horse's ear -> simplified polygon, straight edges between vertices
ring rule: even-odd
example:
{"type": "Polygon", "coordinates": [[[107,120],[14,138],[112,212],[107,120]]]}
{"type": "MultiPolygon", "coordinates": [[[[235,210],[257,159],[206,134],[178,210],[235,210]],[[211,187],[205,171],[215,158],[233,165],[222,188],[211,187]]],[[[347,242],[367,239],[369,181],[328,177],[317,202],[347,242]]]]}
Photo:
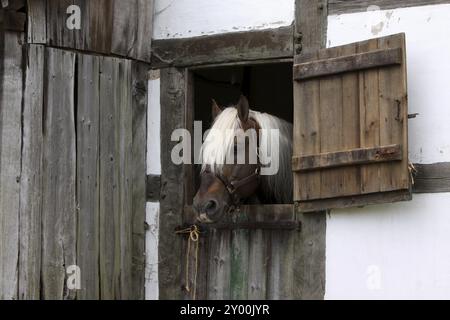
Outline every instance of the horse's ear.
{"type": "Polygon", "coordinates": [[[218,115],[222,112],[222,110],[214,99],[212,99],[212,120],[215,120],[218,115]]]}
{"type": "Polygon", "coordinates": [[[248,119],[249,113],[249,104],[247,98],[243,95],[241,95],[239,101],[237,105],[238,115],[242,123],[246,123],[248,119]]]}

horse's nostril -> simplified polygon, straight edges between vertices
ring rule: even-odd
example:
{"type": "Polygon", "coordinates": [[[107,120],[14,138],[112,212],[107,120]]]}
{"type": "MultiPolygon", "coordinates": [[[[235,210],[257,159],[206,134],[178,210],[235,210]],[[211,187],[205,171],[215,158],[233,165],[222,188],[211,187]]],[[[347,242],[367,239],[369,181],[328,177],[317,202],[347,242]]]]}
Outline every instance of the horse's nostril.
{"type": "Polygon", "coordinates": [[[217,201],[213,200],[210,200],[206,203],[205,208],[205,212],[209,215],[215,213],[218,207],[218,205],[217,201]]]}

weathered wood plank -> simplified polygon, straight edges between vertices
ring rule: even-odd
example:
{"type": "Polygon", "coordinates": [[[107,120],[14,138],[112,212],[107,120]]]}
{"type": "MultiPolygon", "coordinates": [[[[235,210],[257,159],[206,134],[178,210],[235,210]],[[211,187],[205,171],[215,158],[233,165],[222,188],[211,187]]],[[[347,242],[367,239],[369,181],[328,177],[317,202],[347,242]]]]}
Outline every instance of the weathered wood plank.
{"type": "MultiPolygon", "coordinates": [[[[266,298],[267,277],[267,265],[269,257],[268,252],[268,232],[261,230],[255,230],[250,232],[249,245],[249,259],[248,282],[248,291],[247,298],[253,300],[261,300],[266,298]]],[[[263,212],[257,212],[256,216],[251,214],[248,218],[249,222],[257,223],[264,220],[265,216],[263,212]]]]}
{"type": "Polygon", "coordinates": [[[51,46],[58,47],[63,47],[74,48],[74,37],[75,31],[70,29],[66,27],[67,12],[66,14],[67,8],[74,2],[71,0],[47,0],[46,7],[46,28],[47,44],[51,46]]]}
{"type": "Polygon", "coordinates": [[[414,184],[413,189],[415,193],[435,193],[450,192],[450,163],[444,162],[445,163],[425,164],[414,164],[414,166],[417,171],[414,177],[414,184]]]}
{"type": "Polygon", "coordinates": [[[364,195],[343,197],[327,199],[321,199],[303,202],[299,202],[299,211],[306,213],[314,212],[331,208],[346,208],[357,207],[387,203],[406,201],[410,201],[412,197],[410,190],[397,190],[399,191],[378,192],[364,195]]]}
{"type": "Polygon", "coordinates": [[[98,259],[99,255],[99,143],[99,114],[100,110],[99,101],[99,83],[100,59],[94,56],[79,54],[78,58],[77,127],[77,194],[78,216],[77,251],[77,259],[78,265],[82,271],[81,284],[81,289],[77,294],[77,299],[99,299],[100,295],[99,283],[100,279],[98,259]]]}
{"type": "Polygon", "coordinates": [[[293,28],[290,26],[274,29],[246,32],[228,33],[217,35],[178,39],[154,40],[152,46],[152,67],[157,68],[171,66],[186,66],[206,64],[212,64],[239,61],[247,61],[288,57],[292,57],[293,53],[293,28]]]}
{"type": "Polygon", "coordinates": [[[295,208],[296,218],[302,225],[302,231],[296,233],[296,239],[294,247],[295,256],[294,257],[294,274],[295,284],[293,297],[305,300],[320,300],[324,298],[325,292],[325,283],[326,279],[325,275],[326,259],[326,213],[323,211],[316,212],[313,214],[303,214],[299,211],[300,207],[295,208]]]}
{"type": "Polygon", "coordinates": [[[332,152],[316,155],[297,157],[293,157],[292,171],[304,171],[325,169],[346,166],[353,166],[353,165],[402,160],[402,145],[389,145],[391,146],[386,146],[371,148],[363,148],[345,151],[332,152]]]}
{"type": "MultiPolygon", "coordinates": [[[[302,222],[302,231],[293,234],[294,240],[294,254],[292,259],[293,279],[294,286],[293,287],[292,298],[297,299],[323,299],[325,292],[325,258],[326,214],[324,211],[316,213],[314,218],[310,219],[305,219],[301,213],[295,210],[295,220],[302,222]]],[[[328,9],[327,1],[315,0],[296,0],[295,25],[296,35],[302,35],[301,45],[296,53],[305,52],[313,52],[325,47],[327,24],[328,9]]],[[[313,120],[312,130],[306,132],[311,136],[307,139],[314,139],[312,154],[317,148],[320,153],[321,132],[319,131],[318,112],[316,116],[312,118],[313,120]]],[[[312,106],[313,110],[320,102],[316,99],[320,92],[319,83],[314,85],[314,97],[310,100],[315,101],[316,105],[312,106]]],[[[299,199],[302,186],[296,184],[299,189],[294,189],[294,201],[299,199]]],[[[302,101],[298,99],[301,96],[294,96],[295,110],[302,101]]],[[[313,191],[320,187],[320,176],[318,176],[318,184],[315,184],[313,191]]],[[[295,117],[294,126],[301,115],[297,113],[295,117]]],[[[299,139],[299,136],[294,135],[294,139],[299,139]]],[[[298,141],[294,140],[294,147],[298,141]]],[[[313,53],[314,58],[318,53],[313,53]]],[[[304,88],[305,91],[310,88],[304,88]]]]}
{"type": "Polygon", "coordinates": [[[43,130],[42,126],[44,93],[44,63],[45,47],[40,45],[29,45],[27,52],[27,59],[23,111],[22,165],[20,192],[20,226],[21,234],[20,238],[19,281],[19,299],[28,300],[40,299],[41,248],[41,240],[42,178],[43,157],[42,153],[43,141],[43,130]]]}
{"type": "MultiPolygon", "coordinates": [[[[342,76],[337,75],[332,76],[320,79],[320,95],[319,99],[320,103],[319,109],[320,115],[320,126],[321,130],[320,139],[320,153],[336,152],[343,149],[343,129],[343,91],[342,76]]],[[[321,171],[321,184],[320,195],[316,194],[315,198],[328,198],[338,195],[343,185],[343,177],[339,169],[331,169],[321,171]]],[[[330,49],[319,52],[319,59],[335,58],[339,53],[339,50],[335,47],[330,49]]]]}
{"type": "Polygon", "coordinates": [[[47,39],[46,32],[46,0],[27,0],[27,13],[28,21],[27,42],[30,44],[45,44],[47,39]]]}
{"type": "Polygon", "coordinates": [[[87,49],[91,51],[109,54],[111,51],[113,24],[113,1],[109,0],[97,0],[95,1],[89,1],[85,4],[90,7],[88,8],[89,16],[88,15],[89,22],[89,38],[87,44],[87,49]]]}
{"type": "Polygon", "coordinates": [[[117,127],[119,139],[117,149],[117,155],[119,162],[119,185],[120,203],[119,212],[120,216],[119,220],[120,230],[120,266],[119,293],[117,298],[122,299],[131,299],[133,295],[132,288],[132,229],[133,225],[132,182],[132,123],[133,119],[132,104],[132,81],[131,77],[132,71],[132,67],[131,60],[121,59],[118,63],[118,77],[114,85],[115,89],[118,94],[116,102],[118,113],[119,126],[117,127]]]}
{"type": "MultiPolygon", "coordinates": [[[[132,215],[132,297],[135,299],[145,299],[145,223],[146,201],[146,179],[145,175],[146,169],[146,156],[147,152],[146,148],[147,130],[147,103],[148,99],[147,82],[147,74],[149,66],[142,63],[132,62],[132,86],[131,90],[132,94],[132,156],[132,215]]],[[[159,200],[159,194],[160,184],[158,181],[158,202],[159,200]]]]}
{"type": "MultiPolygon", "coordinates": [[[[317,154],[321,152],[320,145],[321,138],[320,121],[320,91],[319,80],[313,79],[313,80],[302,82],[294,82],[294,114],[293,135],[294,139],[293,148],[293,156],[302,156],[306,155],[317,154]]],[[[321,186],[321,172],[311,172],[302,174],[294,173],[293,190],[293,197],[294,201],[313,198],[320,194],[321,186]]]]}
{"type": "MultiPolygon", "coordinates": [[[[294,231],[275,230],[267,233],[270,238],[269,262],[267,266],[267,287],[266,298],[270,300],[284,300],[293,298],[293,292],[295,284],[294,277],[294,270],[293,265],[296,253],[294,250],[294,244],[296,239],[294,231]]],[[[276,223],[280,223],[283,221],[277,219],[278,217],[272,215],[267,218],[276,223]]],[[[294,220],[294,212],[292,209],[288,217],[283,217],[290,221],[294,220]]]]}
{"type": "Polygon", "coordinates": [[[327,76],[338,74],[385,66],[398,65],[402,63],[403,53],[402,48],[390,48],[361,53],[357,53],[350,55],[327,59],[318,60],[310,62],[301,63],[294,66],[294,80],[301,80],[327,76]]]}
{"type": "MultiPolygon", "coordinates": [[[[359,148],[360,144],[360,122],[354,120],[359,118],[359,81],[357,73],[347,73],[342,75],[342,104],[343,108],[342,113],[342,146],[343,150],[349,150],[359,148]]],[[[357,166],[345,168],[342,174],[342,185],[341,189],[343,194],[359,194],[361,182],[360,181],[360,168],[357,166]]],[[[337,49],[338,53],[346,55],[356,53],[356,45],[349,45],[347,46],[343,46],[337,49]]]]}
{"type": "Polygon", "coordinates": [[[231,254],[230,250],[231,234],[231,230],[222,230],[214,229],[210,231],[209,248],[210,248],[209,255],[209,260],[210,262],[208,272],[208,293],[207,298],[210,300],[229,300],[231,297],[231,254]]]}
{"type": "Polygon", "coordinates": [[[45,299],[74,299],[75,291],[66,289],[66,267],[76,264],[76,145],[74,109],[74,85],[75,54],[61,50],[48,48],[46,52],[47,63],[45,100],[46,106],[44,117],[44,138],[43,185],[42,232],[43,236],[42,251],[42,282],[41,297],[45,299]]]}
{"type": "MultiPolygon", "coordinates": [[[[241,229],[235,229],[231,231],[231,245],[230,254],[231,258],[230,277],[230,298],[233,300],[246,300],[248,296],[249,256],[249,230],[241,229]]],[[[248,215],[240,210],[232,214],[232,223],[242,223],[248,222],[248,215]]]]}
{"type": "Polygon", "coordinates": [[[183,223],[182,218],[182,214],[184,202],[183,185],[180,181],[182,181],[184,176],[184,170],[182,166],[178,166],[173,163],[171,159],[171,151],[173,147],[177,142],[171,142],[171,135],[174,129],[183,127],[185,116],[185,88],[186,84],[184,71],[173,68],[161,70],[161,141],[164,141],[161,146],[161,161],[162,169],[161,180],[161,187],[159,245],[158,251],[160,264],[158,269],[159,273],[159,295],[160,299],[179,299],[182,297],[181,284],[181,266],[180,259],[182,256],[182,238],[174,233],[174,229],[183,223]]]}
{"type": "Polygon", "coordinates": [[[133,48],[131,52],[130,57],[142,61],[149,62],[151,61],[152,47],[153,20],[154,4],[154,0],[137,0],[137,15],[135,41],[133,48]]]}
{"type": "Polygon", "coordinates": [[[2,70],[0,88],[0,217],[0,300],[17,299],[18,283],[19,235],[20,186],[21,172],[21,147],[22,125],[21,120],[23,91],[22,46],[23,38],[22,34],[10,32],[4,32],[4,42],[0,44],[2,54],[0,62],[3,66],[2,70]]]}
{"type": "MultiPolygon", "coordinates": [[[[359,71],[360,123],[360,148],[380,146],[380,110],[378,94],[373,94],[379,92],[379,86],[378,69],[372,70],[359,71]]],[[[381,184],[380,179],[380,165],[361,165],[361,193],[366,194],[380,191],[381,184]]],[[[373,39],[363,44],[357,45],[357,52],[364,52],[378,49],[378,43],[377,39],[373,39]]]]}
{"type": "Polygon", "coordinates": [[[426,5],[445,4],[450,3],[450,0],[404,0],[400,1],[382,0],[370,0],[372,1],[364,0],[329,0],[328,10],[330,15],[335,15],[347,13],[367,11],[370,6],[378,6],[382,10],[400,8],[426,5]]]}
{"type": "Polygon", "coordinates": [[[100,244],[100,257],[99,261],[100,275],[100,287],[101,299],[113,299],[118,298],[119,291],[120,253],[120,209],[119,160],[117,150],[119,143],[119,114],[118,105],[115,101],[117,94],[114,85],[116,83],[118,75],[118,65],[116,59],[102,57],[100,63],[100,159],[100,181],[99,185],[100,191],[100,234],[99,238],[100,244]]]}
{"type": "Polygon", "coordinates": [[[321,0],[296,0],[295,5],[295,31],[297,35],[301,35],[301,45],[298,52],[294,53],[298,55],[303,52],[307,52],[319,49],[325,47],[327,28],[328,5],[327,4],[328,0],[323,1],[321,0]]]}
{"type": "MultiPolygon", "coordinates": [[[[379,98],[380,118],[380,145],[396,144],[400,144],[402,149],[403,154],[408,156],[408,133],[407,129],[408,123],[407,91],[406,74],[406,61],[405,50],[402,50],[402,64],[398,66],[387,68],[381,68],[378,73],[379,81],[379,90],[378,94],[379,98]]],[[[408,160],[406,156],[399,162],[393,163],[387,163],[380,166],[381,191],[387,191],[410,188],[410,180],[408,168],[408,160]]],[[[379,48],[392,48],[396,47],[405,48],[405,33],[395,35],[381,38],[378,41],[379,48]]]]}
{"type": "Polygon", "coordinates": [[[123,56],[129,56],[134,47],[137,33],[137,25],[138,11],[137,0],[122,0],[118,1],[113,1],[113,20],[114,22],[112,28],[112,41],[111,52],[123,56]]]}

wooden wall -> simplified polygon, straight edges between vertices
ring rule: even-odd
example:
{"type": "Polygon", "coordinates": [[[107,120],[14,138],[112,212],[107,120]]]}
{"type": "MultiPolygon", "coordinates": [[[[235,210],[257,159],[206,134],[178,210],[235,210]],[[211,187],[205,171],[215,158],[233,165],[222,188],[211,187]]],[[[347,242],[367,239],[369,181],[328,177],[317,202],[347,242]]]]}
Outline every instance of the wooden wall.
{"type": "Polygon", "coordinates": [[[23,33],[5,32],[4,64],[5,68],[1,78],[0,133],[0,253],[0,299],[144,299],[144,276],[145,258],[144,254],[146,121],[146,76],[147,66],[131,60],[77,53],[38,45],[23,44],[23,33]],[[81,290],[70,290],[67,286],[67,268],[72,265],[80,266],[81,290]]]}
{"type": "Polygon", "coordinates": [[[98,0],[94,1],[86,0],[28,0],[28,17],[29,21],[28,36],[28,42],[33,43],[45,44],[55,47],[67,48],[131,58],[138,60],[149,62],[151,54],[151,44],[153,17],[153,0],[98,0]],[[77,5],[80,9],[81,17],[80,30],[66,28],[67,19],[71,16],[67,12],[67,8],[71,5],[77,5]]]}

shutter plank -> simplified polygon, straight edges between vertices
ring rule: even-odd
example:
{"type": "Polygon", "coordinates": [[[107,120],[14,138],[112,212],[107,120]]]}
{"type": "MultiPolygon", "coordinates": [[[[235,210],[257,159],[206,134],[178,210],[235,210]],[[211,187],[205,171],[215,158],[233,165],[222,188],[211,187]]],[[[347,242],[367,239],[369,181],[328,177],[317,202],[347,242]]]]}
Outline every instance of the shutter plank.
{"type": "MultiPolygon", "coordinates": [[[[293,135],[296,140],[293,146],[293,156],[311,155],[320,153],[320,99],[319,80],[315,79],[314,80],[299,82],[294,84],[294,101],[296,101],[294,109],[294,114],[293,135]]],[[[294,201],[299,200],[315,199],[320,196],[321,184],[321,172],[310,172],[300,174],[294,173],[293,189],[294,195],[294,201]]],[[[317,54],[314,53],[317,59],[317,54]]]]}
{"type": "MultiPolygon", "coordinates": [[[[408,166],[407,153],[408,155],[407,142],[404,138],[408,135],[404,133],[405,121],[407,125],[406,89],[406,82],[402,75],[407,72],[405,71],[406,60],[402,54],[403,65],[381,69],[379,71],[379,92],[380,118],[380,145],[393,144],[398,144],[402,145],[404,157],[400,163],[396,163],[384,164],[380,166],[381,191],[390,191],[400,189],[408,189],[409,177],[408,172],[402,168],[408,166]]],[[[391,36],[377,40],[380,48],[405,47],[405,40],[404,36],[391,36]]]]}
{"type": "MultiPolygon", "coordinates": [[[[235,229],[231,231],[231,272],[230,276],[231,298],[233,300],[246,300],[248,296],[249,249],[249,230],[241,229],[235,229]]],[[[248,222],[248,215],[246,212],[238,211],[233,215],[233,223],[239,223],[248,222]]]]}
{"type": "MultiPolygon", "coordinates": [[[[380,112],[378,94],[379,88],[378,69],[366,70],[359,73],[360,119],[360,148],[380,146],[380,112]]],[[[380,191],[380,165],[375,164],[361,166],[361,193],[372,193],[380,191]]],[[[358,52],[364,52],[370,50],[377,50],[378,44],[377,38],[372,40],[362,45],[358,46],[358,52]]]]}
{"type": "MultiPolygon", "coordinates": [[[[342,76],[338,75],[334,75],[320,80],[320,125],[321,129],[320,142],[320,153],[334,152],[342,150],[343,144],[342,138],[343,136],[343,91],[342,76]]],[[[320,198],[330,198],[338,195],[343,186],[343,179],[342,172],[338,169],[329,169],[321,172],[321,187],[320,198]]],[[[336,49],[331,49],[319,52],[319,59],[332,58],[338,55],[339,51],[336,49]]]]}
{"type": "MultiPolygon", "coordinates": [[[[360,147],[360,122],[354,120],[359,118],[360,111],[359,108],[359,84],[358,73],[353,72],[342,75],[342,104],[343,108],[342,112],[342,148],[345,150],[349,150],[360,147]]],[[[342,189],[342,194],[347,195],[351,195],[358,194],[360,191],[361,180],[360,179],[360,169],[357,165],[352,167],[345,168],[343,172],[342,189]]],[[[337,50],[344,55],[356,53],[356,45],[353,44],[341,47],[337,50]]]]}
{"type": "Polygon", "coordinates": [[[217,229],[212,229],[210,235],[210,250],[209,254],[210,262],[208,273],[208,300],[230,300],[230,274],[231,270],[230,255],[230,245],[231,231],[225,229],[221,230],[217,229]]]}
{"type": "MultiPolygon", "coordinates": [[[[267,266],[268,256],[268,235],[270,232],[262,230],[255,230],[250,233],[249,244],[249,260],[248,283],[248,294],[247,296],[249,300],[261,300],[265,299],[266,295],[267,266]]],[[[250,215],[249,220],[251,222],[259,222],[264,221],[264,212],[259,211],[254,215],[250,215]]]]}

